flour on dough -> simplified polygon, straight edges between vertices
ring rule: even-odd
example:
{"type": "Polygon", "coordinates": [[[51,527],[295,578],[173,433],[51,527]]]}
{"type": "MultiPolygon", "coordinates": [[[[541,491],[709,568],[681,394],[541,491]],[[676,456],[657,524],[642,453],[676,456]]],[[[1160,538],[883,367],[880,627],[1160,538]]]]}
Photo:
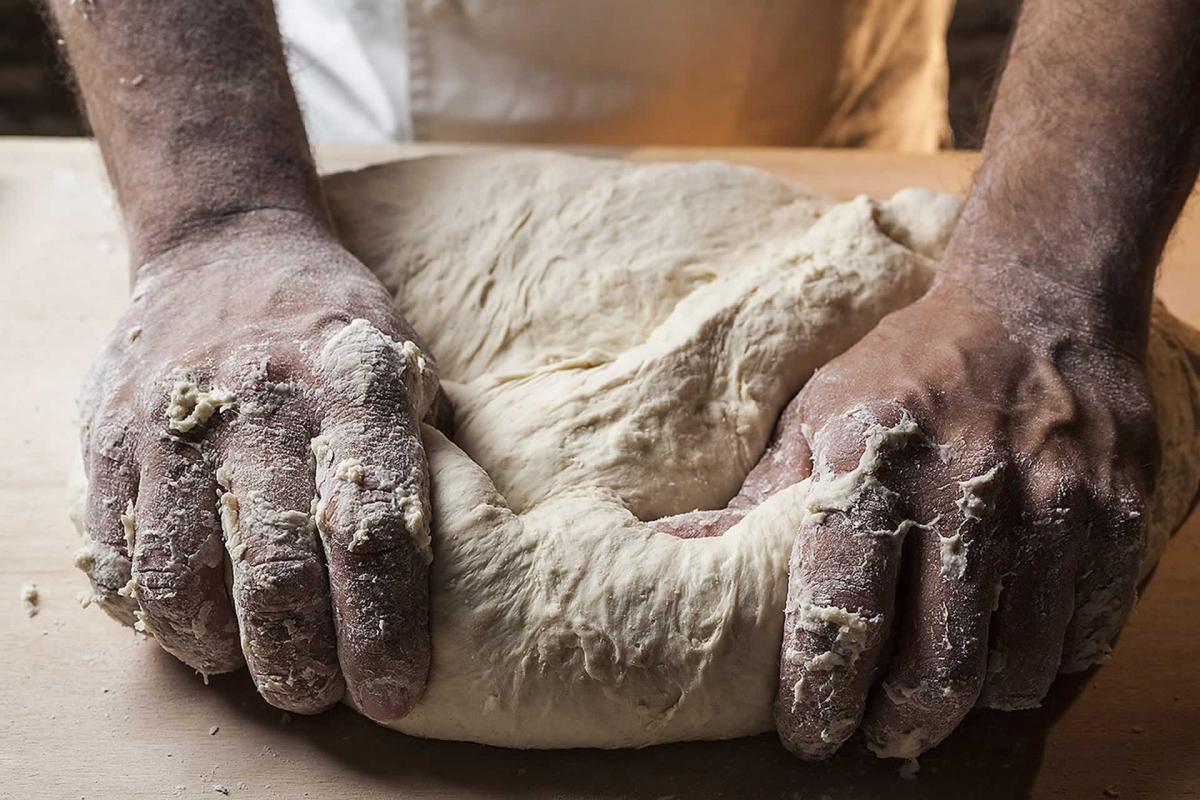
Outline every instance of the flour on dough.
{"type": "MultiPolygon", "coordinates": [[[[779,413],[816,369],[861,339],[883,316],[917,299],[928,287],[959,203],[950,196],[906,189],[884,203],[862,197],[840,204],[757,170],[719,163],[637,165],[543,153],[424,158],[327,178],[326,189],[338,228],[348,247],[382,279],[440,364],[443,386],[455,406],[454,442],[427,425],[422,430],[431,473],[433,662],[427,690],[413,712],[391,726],[414,735],[515,747],[634,747],[679,740],[732,738],[772,729],[791,541],[806,512],[807,481],[782,489],[717,538],[682,539],[654,530],[646,521],[694,510],[723,508],[761,455],[779,413]]],[[[1151,339],[1150,368],[1164,441],[1163,479],[1152,504],[1150,566],[1185,515],[1200,476],[1196,375],[1181,341],[1193,334],[1159,308],[1151,339]]],[[[327,464],[342,479],[355,481],[356,463],[327,464]]]]}

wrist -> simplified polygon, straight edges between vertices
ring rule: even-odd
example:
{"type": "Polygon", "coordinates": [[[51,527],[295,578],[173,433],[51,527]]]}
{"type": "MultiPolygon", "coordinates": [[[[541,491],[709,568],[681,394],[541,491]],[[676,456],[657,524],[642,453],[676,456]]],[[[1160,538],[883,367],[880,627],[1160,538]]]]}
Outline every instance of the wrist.
{"type": "Polygon", "coordinates": [[[1063,265],[1052,258],[1031,256],[1001,247],[966,248],[951,242],[938,273],[933,292],[952,291],[974,305],[985,309],[1010,331],[1041,339],[1048,348],[1056,347],[1066,339],[1089,350],[1113,352],[1140,360],[1144,358],[1149,325],[1153,285],[1121,287],[1090,279],[1080,280],[1078,276],[1101,272],[1102,265],[1090,270],[1078,264],[1063,265]]]}
{"type": "Polygon", "coordinates": [[[286,231],[308,230],[330,236],[333,229],[323,197],[319,192],[294,192],[285,187],[274,190],[263,188],[252,197],[242,197],[237,193],[198,191],[194,195],[156,201],[147,198],[123,203],[133,266],[158,259],[163,255],[179,248],[217,239],[238,232],[267,234],[274,226],[286,231]],[[204,194],[213,199],[202,201],[204,194]]]}
{"type": "Polygon", "coordinates": [[[270,207],[197,215],[178,222],[172,229],[176,232],[163,246],[149,249],[134,247],[131,259],[131,279],[135,283],[171,272],[188,271],[223,262],[234,263],[265,258],[271,263],[292,253],[298,256],[318,248],[341,247],[326,216],[307,209],[270,207]]]}

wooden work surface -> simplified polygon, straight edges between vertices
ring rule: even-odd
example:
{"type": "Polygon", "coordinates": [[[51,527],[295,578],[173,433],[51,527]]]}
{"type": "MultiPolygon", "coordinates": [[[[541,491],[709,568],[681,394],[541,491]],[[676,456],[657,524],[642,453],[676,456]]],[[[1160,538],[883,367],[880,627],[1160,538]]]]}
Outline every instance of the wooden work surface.
{"type": "MultiPolygon", "coordinates": [[[[216,797],[219,784],[233,797],[631,797],[655,799],[730,796],[820,800],[867,797],[1019,797],[1102,798],[1109,787],[1123,798],[1200,796],[1200,517],[1176,535],[1108,666],[1060,683],[1042,709],[1026,713],[976,712],[948,742],[924,758],[916,781],[901,780],[895,762],[876,762],[855,741],[830,763],[808,766],[788,756],[771,736],[718,743],[693,743],[630,751],[516,752],[465,744],[416,740],[376,727],[343,707],[317,718],[285,718],[258,698],[245,672],[214,678],[207,687],[187,668],[94,609],[81,610],[74,597],[87,583],[70,564],[78,540],[67,519],[63,486],[75,435],[72,425],[77,384],[99,341],[125,304],[126,268],[123,241],[97,153],[88,142],[0,139],[0,558],[0,798],[216,797]],[[18,591],[29,580],[40,588],[40,614],[27,618],[18,591]]],[[[719,157],[755,164],[841,197],[864,193],[881,196],[915,183],[953,191],[965,190],[973,161],[964,155],[923,157],[804,151],[656,151],[611,154],[641,159],[719,157]]],[[[1182,222],[1160,281],[1160,293],[1176,312],[1200,326],[1200,218],[1182,222]]],[[[426,151],[409,145],[323,149],[322,168],[340,169],[426,151]]]]}

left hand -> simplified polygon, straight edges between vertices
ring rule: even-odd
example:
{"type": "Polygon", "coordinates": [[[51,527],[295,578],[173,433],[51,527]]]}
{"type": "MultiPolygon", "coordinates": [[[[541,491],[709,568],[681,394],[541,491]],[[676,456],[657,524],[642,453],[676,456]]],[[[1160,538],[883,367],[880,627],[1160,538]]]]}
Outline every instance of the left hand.
{"type": "Polygon", "coordinates": [[[239,219],[226,216],[219,231],[183,243],[138,269],[133,302],[93,363],[80,398],[83,455],[89,483],[84,515],[85,545],[76,563],[90,575],[96,602],[116,619],[143,629],[174,655],[204,674],[231,671],[246,663],[263,698],[281,709],[304,714],[323,712],[347,694],[362,712],[380,721],[402,718],[424,691],[430,663],[428,470],[418,424],[437,388],[435,365],[417,349],[415,336],[383,285],[327,232],[296,215],[259,209],[239,219]]]}
{"type": "MultiPolygon", "coordinates": [[[[1158,465],[1158,435],[1140,354],[1075,314],[1052,320],[1030,312],[1039,302],[1019,302],[1022,291],[1058,298],[1071,292],[1035,276],[1007,283],[1003,302],[944,266],[942,279],[922,300],[888,317],[865,339],[817,373],[783,414],[770,447],[730,508],[745,507],[813,472],[808,515],[793,547],[775,719],[784,745],[805,760],[829,757],[861,724],[870,745],[881,756],[914,757],[942,741],[975,705],[1004,709],[1035,708],[1060,671],[1080,670],[1101,661],[1132,608],[1144,541],[1146,504],[1158,465]]],[[[1092,301],[1076,296],[1063,301],[1079,312],[1092,301]]]]}

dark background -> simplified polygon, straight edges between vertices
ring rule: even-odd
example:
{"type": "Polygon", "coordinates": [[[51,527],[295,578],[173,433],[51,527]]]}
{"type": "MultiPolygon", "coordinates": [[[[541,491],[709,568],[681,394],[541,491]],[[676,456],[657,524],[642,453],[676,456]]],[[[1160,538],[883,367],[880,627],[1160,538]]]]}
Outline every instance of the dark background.
{"type": "MultiPolygon", "coordinates": [[[[66,71],[55,56],[53,40],[45,28],[36,0],[0,0],[0,135],[53,136],[79,135],[83,129],[67,82],[66,71]]],[[[982,138],[983,116],[1019,0],[959,0],[948,38],[950,69],[950,117],[956,148],[977,149],[982,138]]]]}

